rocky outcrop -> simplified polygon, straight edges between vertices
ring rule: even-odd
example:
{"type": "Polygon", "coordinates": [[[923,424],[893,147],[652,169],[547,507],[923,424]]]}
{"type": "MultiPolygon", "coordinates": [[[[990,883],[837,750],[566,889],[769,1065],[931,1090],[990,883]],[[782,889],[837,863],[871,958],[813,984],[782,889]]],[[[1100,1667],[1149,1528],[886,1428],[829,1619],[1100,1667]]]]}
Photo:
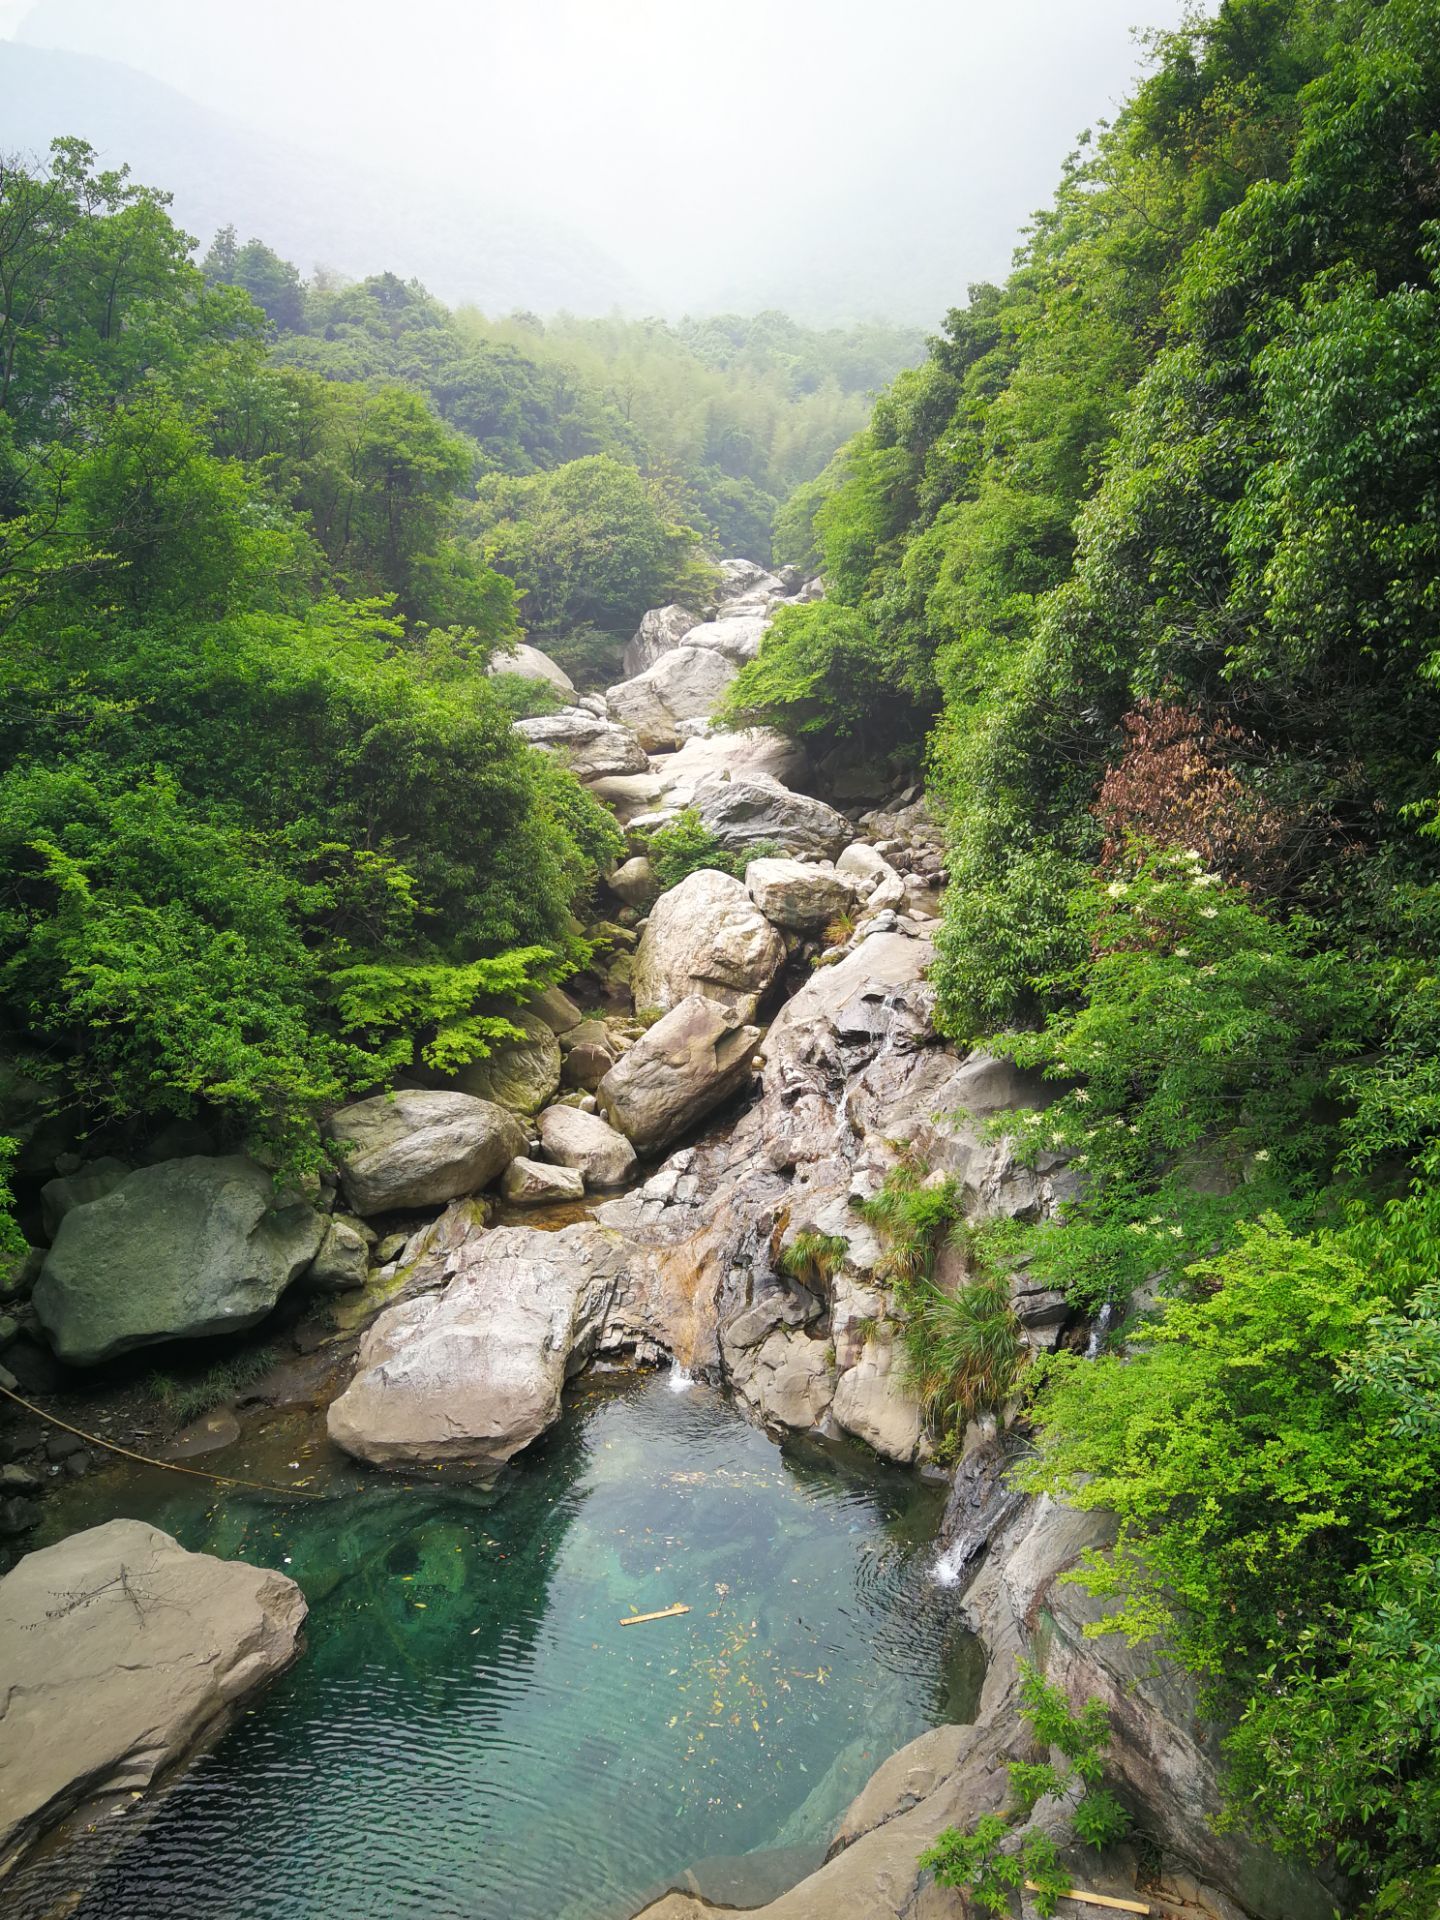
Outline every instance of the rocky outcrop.
{"type": "Polygon", "coordinates": [[[513,1114],[493,1102],[455,1091],[402,1091],[365,1100],[338,1110],[328,1124],[328,1134],[341,1150],[341,1183],[352,1210],[364,1217],[403,1207],[434,1205],[478,1191],[497,1179],[512,1159],[525,1151],[526,1137],[513,1114]]]}
{"type": "Polygon", "coordinates": [[[745,853],[757,848],[818,859],[831,860],[844,848],[854,832],[847,819],[825,803],[797,793],[758,773],[731,777],[713,776],[697,784],[692,801],[705,826],[728,852],[745,853]]]}
{"type": "Polygon", "coordinates": [[[680,644],[688,633],[699,624],[699,614],[676,603],[646,611],[622,656],[622,669],[628,679],[643,673],[664,654],[680,644]]]}
{"type": "Polygon", "coordinates": [[[779,597],[785,590],[780,577],[753,561],[742,558],[731,558],[719,562],[720,583],[718,595],[723,607],[742,599],[767,599],[779,597]]]}
{"type": "Polygon", "coordinates": [[[387,1467],[435,1460],[461,1463],[493,1475],[558,1417],[563,1382],[593,1353],[615,1285],[623,1249],[598,1229],[586,1224],[551,1233],[504,1226],[471,1234],[456,1248],[435,1251],[420,1282],[441,1288],[399,1302],[382,1313],[363,1338],[352,1383],[328,1410],[327,1422],[331,1440],[356,1458],[387,1467]]]}
{"type": "Polygon", "coordinates": [[[676,1139],[744,1086],[750,1077],[750,1062],[760,1033],[732,1009],[695,993],[681,1000],[607,1073],[596,1091],[600,1107],[640,1153],[653,1152],[676,1139]]]}
{"type": "Polygon", "coordinates": [[[668,807],[679,809],[691,804],[701,783],[724,775],[732,779],[763,777],[792,788],[803,782],[808,762],[803,748],[771,729],[754,728],[730,733],[703,732],[686,739],[677,752],[655,757],[650,774],[657,784],[655,799],[668,807]]]}
{"type": "Polygon", "coordinates": [[[738,666],[756,658],[769,621],[767,615],[756,612],[732,612],[722,614],[714,620],[691,629],[683,638],[682,645],[712,648],[738,666]]]}
{"type": "Polygon", "coordinates": [[[284,1574],[186,1551],[170,1536],[140,1521],[119,1519],[29,1555],[0,1582],[0,1871],[28,1843],[78,1809],[91,1818],[108,1803],[127,1802],[216,1731],[240,1702],[291,1661],[307,1609],[299,1587],[284,1574]]]}
{"type": "Polygon", "coordinates": [[[592,1191],[623,1187],[634,1173],[638,1161],[631,1142],[595,1114],[584,1113],[576,1108],[558,1105],[546,1109],[539,1117],[538,1123],[543,1151],[549,1161],[580,1173],[585,1190],[592,1191]]]}
{"type": "Polygon", "coordinates": [[[517,643],[512,651],[499,653],[493,657],[487,670],[491,674],[510,674],[522,679],[543,682],[568,699],[574,698],[576,691],[574,684],[564,669],[542,651],[525,643],[517,643]]]}
{"type": "Polygon", "coordinates": [[[713,712],[738,670],[734,662],[712,648],[684,645],[666,653],[642,674],[608,688],[606,695],[607,708],[613,721],[629,729],[648,752],[678,747],[684,736],[684,722],[703,719],[713,712]]]}
{"type": "Polygon", "coordinates": [[[649,765],[646,750],[631,730],[578,706],[515,723],[515,731],[535,747],[560,754],[578,778],[587,782],[615,776],[643,774],[649,765]]]}
{"type": "Polygon", "coordinates": [[[323,1221],[306,1202],[278,1205],[270,1172],[243,1156],[194,1156],[137,1170],[107,1195],[66,1212],[34,1290],[33,1307],[56,1353],[69,1363],[87,1365],[154,1342],[242,1331],[261,1321],[321,1246],[323,1221]]]}
{"type": "Polygon", "coordinates": [[[700,869],[660,897],[652,909],[634,957],[630,983],[637,1008],[669,1010],[691,994],[700,994],[750,1019],[781,968],[785,958],[783,942],[738,879],[714,869],[700,869]]]}
{"type": "Polygon", "coordinates": [[[858,892],[853,882],[828,863],[808,863],[785,857],[752,860],[747,866],[743,884],[758,909],[775,926],[804,934],[821,930],[839,914],[851,911],[857,906],[858,892]]]}

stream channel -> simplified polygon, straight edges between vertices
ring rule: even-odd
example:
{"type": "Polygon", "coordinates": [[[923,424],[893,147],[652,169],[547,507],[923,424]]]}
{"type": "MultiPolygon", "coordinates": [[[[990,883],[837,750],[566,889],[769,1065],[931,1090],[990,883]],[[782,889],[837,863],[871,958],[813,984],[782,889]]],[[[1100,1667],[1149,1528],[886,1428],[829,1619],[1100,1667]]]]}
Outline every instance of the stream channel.
{"type": "Polygon", "coordinates": [[[971,1717],[984,1667],[957,1600],[930,1576],[943,1493],[855,1448],[768,1439],[712,1387],[661,1371],[589,1375],[560,1423],[487,1492],[434,1469],[406,1479],[361,1472],[330,1449],[316,1414],[265,1413],[236,1446],[205,1461],[218,1472],[308,1484],[324,1498],[278,1498],[122,1463],[56,1493],[37,1544],[122,1514],[155,1522],[192,1548],[283,1568],[299,1582],[311,1607],[301,1659],[154,1803],[137,1805],[127,1839],[85,1837],[34,1861],[6,1890],[12,1920],[336,1920],[619,1920],[667,1885],[687,1885],[729,1905],[755,1905],[817,1866],[846,1804],[887,1755],[932,1725],[971,1717]],[[675,1604],[689,1614],[621,1628],[621,1617],[675,1604]]]}

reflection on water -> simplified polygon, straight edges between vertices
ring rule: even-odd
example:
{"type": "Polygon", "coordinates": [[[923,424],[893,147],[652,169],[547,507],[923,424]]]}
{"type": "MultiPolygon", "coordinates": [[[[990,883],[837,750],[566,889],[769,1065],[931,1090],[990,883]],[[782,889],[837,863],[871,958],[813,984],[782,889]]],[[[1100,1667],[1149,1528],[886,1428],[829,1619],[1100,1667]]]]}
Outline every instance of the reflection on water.
{"type": "Polygon", "coordinates": [[[809,1446],[779,1450],[703,1383],[680,1395],[655,1376],[597,1383],[493,1495],[435,1475],[409,1486],[341,1470],[330,1482],[282,1425],[270,1453],[237,1448],[233,1471],[300,1460],[330,1492],[324,1501],[286,1501],[128,1471],[80,1483],[65,1513],[70,1528],[123,1512],[154,1520],[192,1547],[285,1568],[311,1603],[306,1654],[148,1813],[130,1845],[102,1860],[74,1847],[6,1887],[6,1912],[27,1919],[63,1908],[83,1920],[463,1920],[595,1920],[629,1913],[647,1893],[708,1858],[735,1887],[806,1872],[854,1792],[888,1753],[930,1725],[971,1712],[980,1676],[954,1602],[927,1577],[938,1497],[875,1463],[809,1446]],[[676,1602],[689,1614],[626,1629],[618,1620],[676,1602]]]}

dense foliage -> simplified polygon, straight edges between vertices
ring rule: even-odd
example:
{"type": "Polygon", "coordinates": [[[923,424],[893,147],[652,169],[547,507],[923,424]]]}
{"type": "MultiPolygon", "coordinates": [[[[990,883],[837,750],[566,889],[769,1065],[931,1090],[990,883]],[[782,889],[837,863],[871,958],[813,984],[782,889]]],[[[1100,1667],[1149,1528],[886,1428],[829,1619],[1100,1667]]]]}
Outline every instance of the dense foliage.
{"type": "Polygon", "coordinates": [[[1440,1001],[1435,962],[1440,923],[1440,494],[1440,9],[1433,0],[1226,0],[1152,42],[1152,70],[1113,123],[1081,147],[1003,287],[979,287],[825,475],[798,491],[777,524],[786,553],[824,564],[829,601],[788,614],[733,686],[731,716],[913,755],[925,741],[949,818],[951,880],[937,978],[943,1022],[1053,1077],[1056,1101],[1022,1132],[1022,1151],[1064,1151],[1083,1183],[1058,1224],[986,1228],[978,1251],[992,1264],[1018,1257],[1089,1312],[1137,1299],[1152,1321],[1114,1360],[1056,1365],[1033,1406],[1043,1441],[1034,1481],[1120,1513],[1122,1548],[1087,1575],[1115,1599],[1119,1618],[1204,1673],[1230,1734],[1230,1812],[1281,1844],[1337,1855],[1374,1914],[1433,1915],[1440,1822],[1434,1502],[1440,1387],[1433,1274],[1440,1269],[1440,1001]]]}
{"type": "Polygon", "coordinates": [[[470,473],[467,448],[408,387],[353,387],[267,365],[264,316],[242,290],[205,283],[158,195],[95,168],[86,148],[60,142],[45,173],[5,166],[0,185],[0,869],[0,1042],[7,1078],[82,1133],[98,1124],[195,1117],[299,1165],[313,1158],[322,1111],[421,1056],[441,1068],[477,1056],[504,1030],[502,1009],[573,962],[572,903],[620,846],[613,823],[564,771],[519,741],[484,669],[516,632],[512,590],[461,536],[457,484],[470,473]]]}

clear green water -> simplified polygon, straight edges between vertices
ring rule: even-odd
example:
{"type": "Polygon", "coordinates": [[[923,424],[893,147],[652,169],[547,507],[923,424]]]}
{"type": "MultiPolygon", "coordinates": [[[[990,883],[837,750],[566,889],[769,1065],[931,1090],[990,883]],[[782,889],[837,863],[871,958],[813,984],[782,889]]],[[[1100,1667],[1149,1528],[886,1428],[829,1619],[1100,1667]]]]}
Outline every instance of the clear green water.
{"type": "MultiPolygon", "coordinates": [[[[307,1461],[331,1491],[326,1501],[288,1502],[130,1470],[79,1484],[61,1512],[66,1530],[123,1511],[155,1521],[193,1547],[285,1568],[303,1587],[311,1607],[305,1655],[159,1802],[125,1846],[87,1861],[83,1845],[33,1869],[7,1891],[9,1914],[50,1913],[57,1893],[81,1920],[607,1920],[622,1915],[695,1864],[738,1854],[740,1863],[701,1868],[701,1881],[725,1898],[767,1897],[817,1863],[838,1814],[884,1756],[930,1725],[968,1715],[978,1684],[975,1651],[953,1600],[929,1579],[937,1496],[858,1454],[774,1445],[709,1388],[672,1393],[664,1375],[598,1382],[494,1495],[436,1478],[410,1488],[307,1461]],[[621,1629],[621,1615],[688,1602],[688,1616],[621,1629]]],[[[280,1422],[270,1436],[215,1461],[218,1470],[284,1466],[301,1448],[280,1422]]]]}

